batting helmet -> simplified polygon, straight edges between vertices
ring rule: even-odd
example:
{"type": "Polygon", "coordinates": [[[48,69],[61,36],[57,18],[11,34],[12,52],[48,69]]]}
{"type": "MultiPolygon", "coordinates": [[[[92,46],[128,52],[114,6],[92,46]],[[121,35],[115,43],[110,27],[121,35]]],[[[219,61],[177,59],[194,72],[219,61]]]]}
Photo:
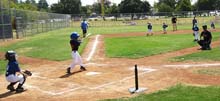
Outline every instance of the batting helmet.
{"type": "Polygon", "coordinates": [[[11,61],[16,61],[16,55],[15,51],[9,50],[11,51],[7,51],[5,54],[5,59],[11,61]]]}
{"type": "Polygon", "coordinates": [[[77,39],[81,36],[76,32],[73,32],[70,36],[71,39],[77,39]]]}

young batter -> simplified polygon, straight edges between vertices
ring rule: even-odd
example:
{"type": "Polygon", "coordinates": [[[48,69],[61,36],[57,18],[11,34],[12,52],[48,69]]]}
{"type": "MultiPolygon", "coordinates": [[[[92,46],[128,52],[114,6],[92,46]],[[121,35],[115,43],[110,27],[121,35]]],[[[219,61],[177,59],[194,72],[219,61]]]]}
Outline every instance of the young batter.
{"type": "Polygon", "coordinates": [[[76,65],[80,65],[80,69],[83,71],[85,71],[86,70],[82,62],[81,56],[79,55],[78,50],[79,47],[81,43],[81,41],[77,39],[80,37],[78,33],[77,32],[73,32],[70,37],[71,38],[70,43],[72,50],[72,56],[73,60],[71,65],[69,65],[71,66],[67,68],[67,73],[70,74],[71,72],[71,68],[72,70],[75,66],[76,65]]]}

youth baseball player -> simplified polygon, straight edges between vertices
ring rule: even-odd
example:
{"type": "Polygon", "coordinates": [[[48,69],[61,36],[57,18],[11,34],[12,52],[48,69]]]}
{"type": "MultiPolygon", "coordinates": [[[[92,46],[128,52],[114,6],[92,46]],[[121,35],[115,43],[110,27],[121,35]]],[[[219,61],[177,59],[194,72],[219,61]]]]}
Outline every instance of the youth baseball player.
{"type": "Polygon", "coordinates": [[[153,35],[152,29],[153,27],[151,23],[148,23],[147,29],[148,27],[148,31],[146,35],[146,36],[153,35]]]}
{"type": "Polygon", "coordinates": [[[88,22],[84,19],[83,20],[81,23],[81,27],[83,34],[83,38],[85,38],[87,33],[88,26],[88,22]]]}
{"type": "Polygon", "coordinates": [[[210,33],[207,29],[207,25],[204,25],[203,28],[203,30],[200,36],[200,40],[201,39],[203,40],[198,41],[198,43],[201,47],[201,50],[211,50],[210,43],[211,45],[212,38],[211,31],[210,33]]]}
{"type": "Polygon", "coordinates": [[[197,23],[195,23],[195,24],[192,30],[193,30],[194,36],[194,41],[199,41],[199,26],[198,28],[197,23]]]}
{"type": "Polygon", "coordinates": [[[31,72],[28,71],[22,72],[16,59],[16,53],[13,51],[7,51],[5,55],[5,59],[9,61],[8,62],[5,77],[6,75],[6,79],[9,83],[10,81],[10,83],[7,87],[8,90],[12,91],[16,91],[17,93],[25,91],[24,90],[24,88],[22,87],[26,80],[27,76],[31,76],[32,75],[31,72]],[[16,89],[15,90],[14,85],[18,83],[19,81],[19,83],[16,89]]]}
{"type": "Polygon", "coordinates": [[[79,55],[78,50],[79,47],[81,43],[82,42],[78,39],[80,36],[77,32],[73,32],[70,36],[71,39],[70,42],[71,47],[72,51],[71,55],[72,55],[73,60],[71,65],[69,65],[71,66],[67,68],[67,73],[70,74],[71,73],[71,69],[73,69],[76,65],[80,65],[80,69],[83,71],[85,71],[86,70],[83,63],[82,62],[81,56],[79,55]]]}
{"type": "Polygon", "coordinates": [[[213,21],[211,23],[211,28],[214,29],[215,29],[215,25],[213,21]]]}
{"type": "Polygon", "coordinates": [[[168,26],[166,23],[163,23],[162,27],[163,29],[163,33],[166,34],[167,32],[167,30],[166,30],[168,26]]]}

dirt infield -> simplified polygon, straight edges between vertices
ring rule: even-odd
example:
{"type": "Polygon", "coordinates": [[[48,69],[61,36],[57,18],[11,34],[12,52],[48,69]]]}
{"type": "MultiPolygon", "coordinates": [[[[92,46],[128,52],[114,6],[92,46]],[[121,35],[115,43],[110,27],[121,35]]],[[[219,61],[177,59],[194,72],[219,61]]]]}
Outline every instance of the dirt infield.
{"type": "MultiPolygon", "coordinates": [[[[143,36],[145,33],[129,33],[125,34],[112,34],[91,36],[89,39],[89,42],[84,51],[82,55],[84,61],[88,70],[83,72],[79,71],[79,67],[75,67],[72,74],[68,75],[65,73],[67,68],[71,62],[71,60],[59,62],[26,57],[20,56],[18,61],[28,67],[29,70],[33,71],[33,77],[28,78],[27,82],[25,86],[28,90],[22,93],[18,94],[11,93],[7,92],[6,87],[8,83],[6,81],[4,75],[0,75],[0,101],[29,101],[42,100],[57,101],[61,100],[66,101],[92,101],[112,98],[131,97],[136,95],[132,95],[128,92],[128,88],[134,87],[134,65],[138,63],[139,73],[139,82],[141,87],[145,87],[149,89],[144,93],[149,93],[165,89],[178,83],[182,83],[196,85],[200,85],[204,86],[209,85],[220,85],[220,76],[212,76],[192,73],[194,69],[205,68],[216,68],[220,67],[217,61],[201,62],[172,62],[165,60],[172,57],[174,57],[199,52],[198,47],[194,47],[152,56],[142,58],[138,59],[114,58],[109,58],[105,56],[104,51],[104,38],[109,37],[122,37],[139,36],[143,36]]],[[[185,31],[171,32],[169,33],[173,34],[177,33],[180,34],[190,32],[190,30],[183,30],[185,31]]],[[[215,47],[219,46],[220,42],[213,42],[211,47],[215,47]]],[[[3,58],[3,53],[0,53],[0,58],[3,58]]],[[[161,32],[155,32],[155,34],[161,34],[161,32]]]]}

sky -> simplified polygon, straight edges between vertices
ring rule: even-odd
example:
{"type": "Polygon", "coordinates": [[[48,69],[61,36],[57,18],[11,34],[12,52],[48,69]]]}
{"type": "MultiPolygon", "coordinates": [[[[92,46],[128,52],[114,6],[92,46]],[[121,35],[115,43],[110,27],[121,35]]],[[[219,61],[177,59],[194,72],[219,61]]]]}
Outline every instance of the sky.
{"type": "MultiPolygon", "coordinates": [[[[97,2],[97,0],[81,0],[82,6],[89,5],[91,5],[95,2],[97,2]]],[[[58,3],[58,0],[47,0],[48,4],[50,5],[54,3],[58,3]]],[[[152,7],[154,3],[154,2],[158,2],[158,0],[145,0],[148,1],[151,5],[152,7]]],[[[111,2],[119,4],[122,0],[110,0],[111,2]]],[[[192,4],[193,3],[197,0],[192,0],[192,4]]],[[[25,1],[27,0],[23,0],[21,1],[25,1]]],[[[38,2],[38,0],[35,1],[38,2]]]]}

